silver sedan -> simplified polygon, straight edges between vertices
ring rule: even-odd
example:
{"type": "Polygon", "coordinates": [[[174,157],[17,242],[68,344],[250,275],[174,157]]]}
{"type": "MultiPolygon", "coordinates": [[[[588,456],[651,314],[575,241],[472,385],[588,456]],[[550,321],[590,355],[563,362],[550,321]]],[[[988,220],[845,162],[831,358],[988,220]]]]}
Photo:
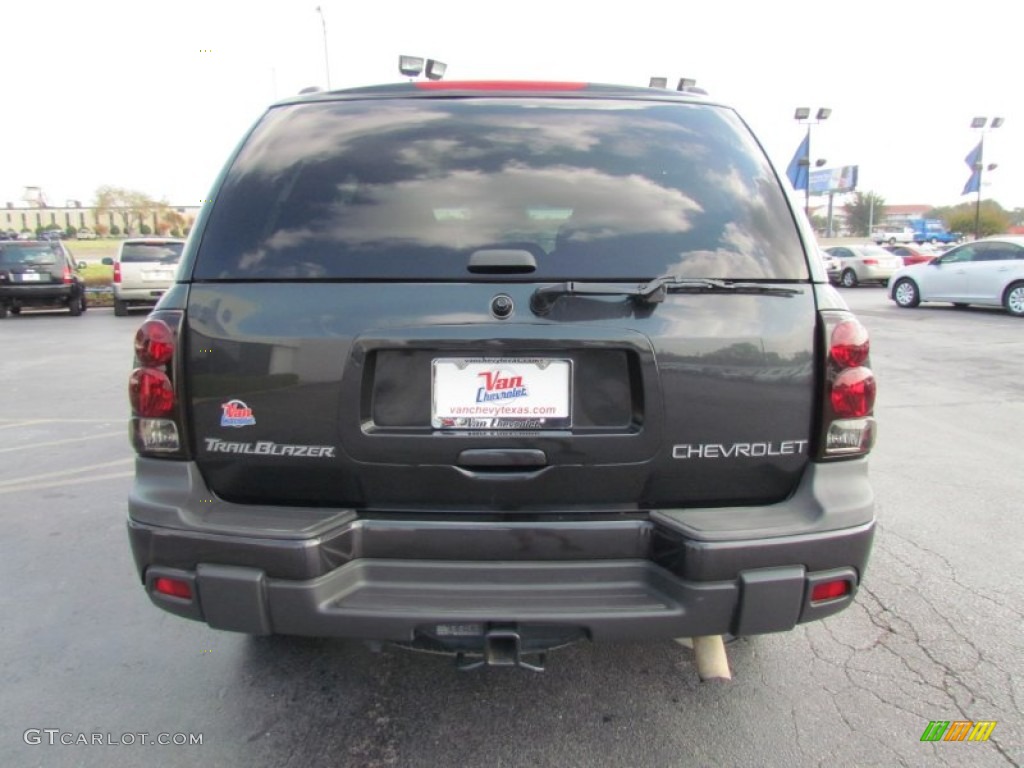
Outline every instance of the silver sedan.
{"type": "Polygon", "coordinates": [[[1014,236],[990,237],[959,246],[927,263],[905,267],[897,271],[892,277],[889,297],[901,308],[915,308],[922,302],[950,302],[958,306],[972,305],[1001,306],[1014,316],[1024,317],[1024,237],[1014,236]]]}
{"type": "Polygon", "coordinates": [[[870,282],[886,285],[894,273],[903,266],[903,259],[874,244],[856,245],[833,246],[825,249],[828,254],[837,258],[842,263],[839,281],[842,286],[849,288],[855,287],[861,283],[870,282]]]}

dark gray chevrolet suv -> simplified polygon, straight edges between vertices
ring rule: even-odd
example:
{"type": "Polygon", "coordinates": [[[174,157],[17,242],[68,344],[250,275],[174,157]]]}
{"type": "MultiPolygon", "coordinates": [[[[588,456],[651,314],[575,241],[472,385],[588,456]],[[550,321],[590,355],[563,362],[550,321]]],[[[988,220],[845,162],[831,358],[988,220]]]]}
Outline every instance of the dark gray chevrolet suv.
{"type": "Polygon", "coordinates": [[[136,564],[150,599],[165,610],[229,631],[364,638],[508,659],[585,638],[595,640],[776,632],[835,613],[850,604],[863,577],[875,526],[866,457],[873,443],[875,382],[869,366],[867,333],[828,283],[810,231],[751,132],[733,110],[699,93],[568,83],[440,81],[356,89],[297,97],[269,108],[229,161],[187,244],[176,282],[138,332],[130,391],[137,466],[127,522],[136,564]]]}

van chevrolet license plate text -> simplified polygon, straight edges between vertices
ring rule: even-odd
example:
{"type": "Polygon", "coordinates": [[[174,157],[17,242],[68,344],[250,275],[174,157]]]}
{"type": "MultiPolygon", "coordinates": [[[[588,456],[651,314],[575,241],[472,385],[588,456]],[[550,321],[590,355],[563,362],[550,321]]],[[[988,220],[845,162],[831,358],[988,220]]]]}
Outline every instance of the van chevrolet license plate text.
{"type": "Polygon", "coordinates": [[[527,430],[568,428],[571,424],[571,361],[563,359],[515,358],[436,358],[432,364],[432,424],[433,428],[527,430]]]}

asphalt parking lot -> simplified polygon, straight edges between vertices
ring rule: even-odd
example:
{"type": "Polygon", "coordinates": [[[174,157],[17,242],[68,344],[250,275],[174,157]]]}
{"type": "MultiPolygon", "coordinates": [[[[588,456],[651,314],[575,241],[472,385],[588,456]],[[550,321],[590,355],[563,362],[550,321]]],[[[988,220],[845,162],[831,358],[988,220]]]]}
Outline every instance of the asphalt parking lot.
{"type": "Polygon", "coordinates": [[[257,639],[212,630],[153,609],[137,582],[123,526],[133,463],[125,426],[132,336],[143,315],[115,319],[110,309],[91,308],[82,318],[32,311],[0,322],[0,508],[5,527],[0,543],[0,681],[0,766],[595,766],[900,765],[1003,766],[1024,764],[1024,553],[1024,482],[1018,441],[1024,419],[1024,322],[998,310],[933,306],[898,310],[877,287],[841,292],[872,333],[880,434],[871,465],[880,527],[871,564],[856,605],[837,617],[784,634],[745,639],[729,646],[733,682],[699,684],[690,652],[672,642],[574,647],[553,653],[544,674],[502,669],[458,673],[449,659],[387,648],[378,654],[360,643],[277,638],[257,639]],[[996,721],[989,742],[923,743],[922,732],[934,720],[996,721]]]}

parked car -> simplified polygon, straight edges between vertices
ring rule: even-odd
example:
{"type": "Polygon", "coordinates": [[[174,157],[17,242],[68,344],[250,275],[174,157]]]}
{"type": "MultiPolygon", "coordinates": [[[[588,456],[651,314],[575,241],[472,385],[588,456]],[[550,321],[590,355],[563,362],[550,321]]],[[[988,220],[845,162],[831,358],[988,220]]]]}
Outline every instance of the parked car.
{"type": "Polygon", "coordinates": [[[720,101],[695,92],[571,83],[428,81],[301,95],[272,106],[241,144],[186,246],[177,280],[137,332],[129,389],[136,463],[127,524],[141,583],[155,606],[233,632],[363,638],[478,656],[481,663],[526,666],[524,655],[579,641],[781,632],[847,608],[862,581],[875,526],[866,459],[873,443],[875,386],[867,332],[827,281],[812,235],[744,121],[720,101]]]}
{"type": "Polygon", "coordinates": [[[842,262],[836,257],[824,250],[819,248],[819,252],[826,270],[829,281],[834,284],[838,284],[840,280],[842,269],[842,262]]]}
{"type": "Polygon", "coordinates": [[[37,240],[0,241],[0,318],[5,318],[9,312],[16,315],[27,307],[66,307],[72,316],[81,315],[87,308],[84,281],[77,272],[84,268],[84,263],[76,264],[69,253],[60,241],[37,240]]]}
{"type": "Polygon", "coordinates": [[[885,249],[902,259],[904,267],[905,266],[921,263],[927,263],[940,254],[939,250],[933,250],[930,246],[920,245],[909,246],[903,245],[895,246],[884,246],[885,249]]]}
{"type": "Polygon", "coordinates": [[[116,316],[126,316],[130,308],[139,307],[151,308],[156,305],[159,299],[173,284],[185,240],[177,238],[146,237],[121,241],[116,258],[104,258],[103,263],[113,266],[114,311],[116,316]]]}
{"type": "Polygon", "coordinates": [[[862,283],[873,282],[886,285],[892,274],[904,264],[901,258],[876,245],[859,245],[835,246],[826,248],[826,252],[839,259],[841,263],[840,284],[845,287],[852,288],[862,283]]]}
{"type": "Polygon", "coordinates": [[[958,246],[927,263],[905,267],[894,274],[890,282],[890,298],[901,308],[915,308],[922,302],[950,302],[958,306],[973,304],[989,306],[1002,306],[1013,316],[1024,317],[1024,236],[1002,236],[986,238],[958,246]]]}
{"type": "Polygon", "coordinates": [[[91,240],[96,239],[97,235],[91,228],[87,227],[80,227],[77,231],[76,238],[80,240],[91,240]]]}

